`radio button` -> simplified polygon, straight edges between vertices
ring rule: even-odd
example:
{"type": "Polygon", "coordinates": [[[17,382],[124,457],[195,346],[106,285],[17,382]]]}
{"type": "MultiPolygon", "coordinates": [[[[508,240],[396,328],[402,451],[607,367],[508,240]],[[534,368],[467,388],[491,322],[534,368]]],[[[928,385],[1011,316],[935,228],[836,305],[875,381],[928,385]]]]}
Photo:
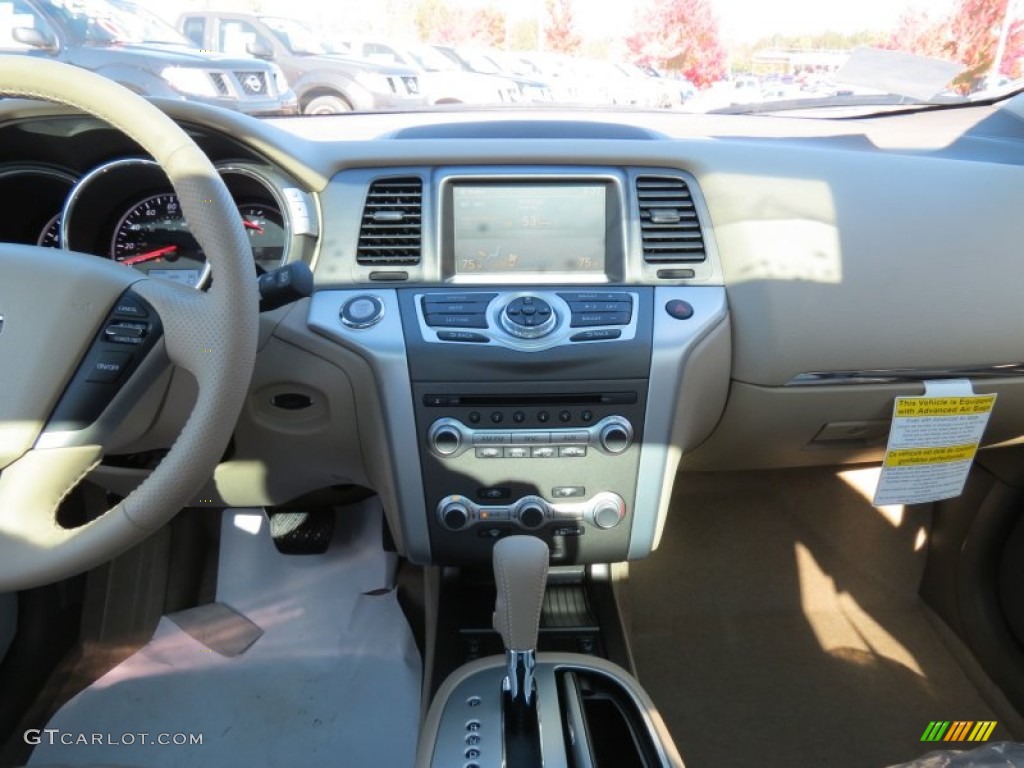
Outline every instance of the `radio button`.
{"type": "Polygon", "coordinates": [[[448,314],[426,313],[425,320],[428,326],[435,327],[487,328],[487,322],[484,314],[448,314]]]}
{"type": "Polygon", "coordinates": [[[586,491],[584,486],[557,486],[552,488],[551,493],[552,497],[559,498],[576,498],[585,496],[586,491]]]}
{"type": "Polygon", "coordinates": [[[531,448],[531,458],[555,458],[557,454],[557,448],[554,446],[535,446],[531,448]]]}
{"type": "Polygon", "coordinates": [[[527,458],[531,458],[530,448],[525,446],[513,447],[506,448],[504,452],[505,458],[513,458],[518,459],[527,458]]]}
{"type": "Polygon", "coordinates": [[[573,458],[586,457],[587,453],[587,446],[577,446],[573,445],[571,446],[561,446],[559,449],[559,457],[573,458]]]}
{"type": "Polygon", "coordinates": [[[475,454],[476,458],[487,459],[503,458],[504,454],[503,449],[499,447],[479,447],[475,449],[475,454]]]}
{"type": "Polygon", "coordinates": [[[551,442],[551,433],[538,431],[511,432],[511,442],[515,444],[533,445],[538,444],[546,444],[551,442]]]}
{"type": "Polygon", "coordinates": [[[491,501],[509,498],[511,494],[511,489],[506,486],[495,486],[493,487],[482,487],[477,490],[477,498],[491,501]]]}
{"type": "Polygon", "coordinates": [[[486,431],[474,432],[472,438],[474,445],[506,445],[510,443],[510,433],[504,432],[486,431]]]}
{"type": "Polygon", "coordinates": [[[617,329],[605,328],[579,332],[570,337],[570,341],[575,342],[598,341],[617,339],[621,336],[621,330],[617,329]]]}
{"type": "Polygon", "coordinates": [[[588,444],[590,440],[590,433],[585,430],[578,430],[574,431],[569,431],[552,433],[552,441],[560,444],[573,443],[588,444]]]}
{"type": "Polygon", "coordinates": [[[487,336],[478,333],[466,331],[437,331],[437,338],[442,341],[473,343],[487,343],[491,340],[487,336]]]}

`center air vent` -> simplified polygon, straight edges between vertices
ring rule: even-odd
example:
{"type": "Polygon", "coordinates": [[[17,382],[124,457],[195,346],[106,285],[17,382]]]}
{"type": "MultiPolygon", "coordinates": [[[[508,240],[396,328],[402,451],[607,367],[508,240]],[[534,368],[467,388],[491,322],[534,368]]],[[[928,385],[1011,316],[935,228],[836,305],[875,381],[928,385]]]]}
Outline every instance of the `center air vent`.
{"type": "Polygon", "coordinates": [[[357,250],[357,262],[362,265],[414,265],[420,263],[422,235],[422,179],[415,177],[403,177],[377,180],[373,182],[368,192],[362,217],[357,250]]]}
{"type": "Polygon", "coordinates": [[[703,262],[706,258],[705,246],[696,210],[687,184],[682,178],[667,176],[638,176],[635,181],[639,205],[643,253],[645,262],[659,265],[666,264],[703,262]]]}

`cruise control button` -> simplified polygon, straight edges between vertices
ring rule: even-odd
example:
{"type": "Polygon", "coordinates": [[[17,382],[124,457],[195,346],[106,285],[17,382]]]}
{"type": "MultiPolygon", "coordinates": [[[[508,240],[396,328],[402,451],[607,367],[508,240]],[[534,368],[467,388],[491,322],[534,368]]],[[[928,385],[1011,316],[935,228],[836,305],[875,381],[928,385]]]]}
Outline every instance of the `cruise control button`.
{"type": "Polygon", "coordinates": [[[114,310],[114,314],[120,316],[136,318],[145,318],[149,316],[148,312],[137,300],[130,298],[121,298],[115,305],[114,310]]]}
{"type": "Polygon", "coordinates": [[[92,369],[86,379],[87,382],[98,383],[111,383],[116,381],[130,364],[132,360],[132,354],[125,352],[104,352],[94,362],[92,369]]]}
{"type": "Polygon", "coordinates": [[[437,331],[438,340],[471,343],[489,343],[490,339],[486,336],[478,333],[466,331],[437,331]]]}

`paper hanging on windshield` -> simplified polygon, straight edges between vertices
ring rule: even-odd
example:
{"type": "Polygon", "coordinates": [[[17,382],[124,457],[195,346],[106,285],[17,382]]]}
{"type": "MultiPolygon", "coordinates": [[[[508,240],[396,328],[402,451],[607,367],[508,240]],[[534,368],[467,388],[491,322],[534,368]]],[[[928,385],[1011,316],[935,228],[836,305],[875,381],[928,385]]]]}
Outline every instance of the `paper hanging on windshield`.
{"type": "Polygon", "coordinates": [[[996,400],[996,394],[975,395],[969,380],[925,381],[925,396],[896,398],[888,444],[873,502],[875,506],[932,502],[960,495],[996,400]]]}

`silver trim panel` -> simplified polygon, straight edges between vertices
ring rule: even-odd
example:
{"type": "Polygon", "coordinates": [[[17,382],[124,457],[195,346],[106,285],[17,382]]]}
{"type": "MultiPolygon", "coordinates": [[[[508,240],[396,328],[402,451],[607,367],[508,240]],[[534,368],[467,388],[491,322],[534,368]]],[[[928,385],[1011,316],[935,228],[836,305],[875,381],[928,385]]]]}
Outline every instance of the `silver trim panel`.
{"type": "Polygon", "coordinates": [[[680,453],[678,442],[673,434],[685,366],[692,351],[709,333],[727,317],[727,300],[724,287],[655,287],[652,356],[644,434],[641,446],[636,495],[628,554],[630,560],[646,557],[652,551],[664,525],[680,453]],[[694,314],[687,320],[675,320],[663,309],[670,300],[687,301],[693,308],[694,314]]]}
{"type": "Polygon", "coordinates": [[[387,430],[387,449],[398,507],[408,557],[415,563],[426,564],[432,560],[419,455],[419,446],[405,344],[397,293],[394,289],[318,291],[311,297],[307,324],[310,329],[342,345],[368,362],[375,376],[387,430]],[[349,298],[373,294],[383,303],[384,311],[380,321],[369,328],[355,329],[346,327],[340,320],[341,308],[349,298]]]}
{"type": "Polygon", "coordinates": [[[1008,378],[1024,376],[1024,363],[1009,363],[995,365],[955,368],[928,368],[884,369],[849,371],[828,371],[808,372],[796,375],[784,385],[789,387],[845,385],[890,384],[920,383],[926,380],[970,378],[1008,378]]]}

